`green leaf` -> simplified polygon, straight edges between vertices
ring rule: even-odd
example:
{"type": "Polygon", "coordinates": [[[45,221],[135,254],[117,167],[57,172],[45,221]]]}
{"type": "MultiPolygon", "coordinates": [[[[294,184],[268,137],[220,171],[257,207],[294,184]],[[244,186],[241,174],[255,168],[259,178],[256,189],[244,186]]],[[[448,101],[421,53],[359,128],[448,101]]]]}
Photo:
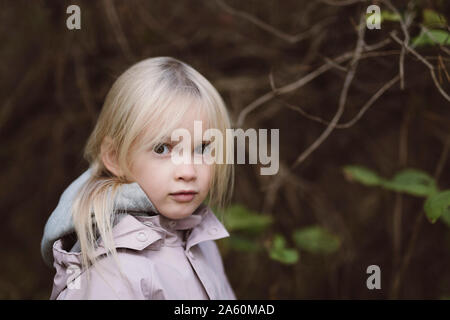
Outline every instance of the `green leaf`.
{"type": "Polygon", "coordinates": [[[356,181],[361,183],[365,185],[372,186],[380,185],[383,181],[384,180],[380,177],[379,177],[377,173],[364,167],[355,165],[349,165],[344,167],[344,173],[347,178],[347,179],[356,181]]]}
{"type": "Polygon", "coordinates": [[[298,262],[299,256],[298,252],[294,249],[281,249],[279,250],[271,250],[269,255],[271,259],[278,261],[284,264],[294,264],[298,262]]]}
{"type": "Polygon", "coordinates": [[[265,230],[273,221],[272,217],[268,215],[264,214],[260,214],[252,211],[241,205],[237,204],[231,206],[226,209],[224,214],[225,218],[225,223],[228,229],[232,231],[240,230],[252,233],[259,233],[265,230]]]}
{"type": "Polygon", "coordinates": [[[425,201],[424,208],[427,217],[431,223],[435,223],[440,216],[445,215],[449,215],[450,205],[450,190],[444,190],[446,191],[439,192],[431,196],[425,201]]]}
{"type": "Polygon", "coordinates": [[[238,251],[251,252],[257,252],[261,250],[263,248],[258,241],[234,234],[227,239],[227,244],[230,248],[238,251]]]}
{"type": "Polygon", "coordinates": [[[423,31],[417,36],[412,39],[412,45],[416,47],[420,47],[423,46],[440,44],[441,45],[449,45],[450,43],[450,35],[447,31],[439,30],[429,30],[427,31],[423,31]]]}
{"type": "Polygon", "coordinates": [[[415,169],[405,169],[395,175],[393,179],[389,181],[385,181],[382,186],[387,189],[392,190],[397,192],[401,192],[417,196],[428,196],[433,194],[437,192],[437,189],[434,178],[433,178],[425,172],[415,169]]]}
{"type": "Polygon", "coordinates": [[[278,261],[284,264],[294,264],[298,261],[299,257],[297,250],[290,248],[285,248],[286,241],[283,236],[279,234],[275,234],[275,235],[272,241],[272,245],[269,251],[269,257],[274,260],[278,261]]]}
{"type": "Polygon", "coordinates": [[[272,244],[272,247],[275,249],[282,249],[284,248],[286,244],[286,240],[285,239],[282,235],[278,234],[277,233],[274,237],[272,244]]]}
{"type": "Polygon", "coordinates": [[[297,246],[302,249],[312,253],[327,254],[334,252],[338,250],[341,244],[340,239],[336,235],[332,234],[323,228],[315,225],[296,230],[293,234],[293,238],[297,246]]]}
{"type": "Polygon", "coordinates": [[[432,27],[443,27],[445,26],[447,22],[444,16],[435,11],[431,9],[424,9],[423,12],[423,23],[425,26],[432,27]]]}
{"type": "Polygon", "coordinates": [[[399,15],[396,13],[390,11],[382,10],[381,13],[381,21],[400,21],[401,19],[400,15],[399,15]]]}

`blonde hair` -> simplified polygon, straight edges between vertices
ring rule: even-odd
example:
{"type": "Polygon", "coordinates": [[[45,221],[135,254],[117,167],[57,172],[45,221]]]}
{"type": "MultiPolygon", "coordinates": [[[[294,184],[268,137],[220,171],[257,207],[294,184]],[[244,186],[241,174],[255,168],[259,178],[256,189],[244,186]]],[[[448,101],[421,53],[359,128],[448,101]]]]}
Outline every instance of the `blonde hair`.
{"type": "MultiPolygon", "coordinates": [[[[220,95],[207,79],[189,65],[171,57],[155,57],[146,59],[133,65],[117,78],[108,93],[96,124],[85,146],[84,157],[89,163],[92,170],[92,175],[79,191],[72,208],[72,215],[76,232],[81,246],[82,266],[87,267],[95,263],[96,240],[98,236],[103,240],[107,255],[112,254],[117,263],[117,254],[112,233],[114,218],[114,199],[120,185],[124,183],[130,183],[131,171],[134,155],[160,142],[163,137],[168,137],[187,112],[192,112],[193,106],[199,106],[206,115],[209,127],[219,129],[225,138],[225,132],[231,125],[225,105],[220,95]],[[117,177],[107,169],[102,160],[102,144],[107,137],[111,139],[110,149],[115,155],[117,164],[123,174],[117,177]]],[[[208,200],[208,205],[222,209],[230,199],[234,184],[234,169],[229,158],[214,164],[208,200]]],[[[230,141],[225,141],[224,148],[230,147],[230,141]]],[[[224,157],[231,157],[227,151],[224,157]]]]}

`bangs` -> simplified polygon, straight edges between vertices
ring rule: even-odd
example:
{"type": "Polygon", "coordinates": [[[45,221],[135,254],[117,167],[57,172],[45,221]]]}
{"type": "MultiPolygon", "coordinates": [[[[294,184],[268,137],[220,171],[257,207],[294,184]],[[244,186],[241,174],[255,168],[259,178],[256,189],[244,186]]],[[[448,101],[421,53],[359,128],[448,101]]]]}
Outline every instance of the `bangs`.
{"type": "Polygon", "coordinates": [[[144,112],[141,124],[140,134],[137,139],[138,151],[148,150],[152,149],[155,145],[161,142],[169,141],[173,131],[180,127],[180,124],[187,115],[197,118],[201,118],[202,113],[206,119],[206,123],[202,123],[202,131],[206,130],[217,123],[217,112],[214,111],[214,106],[198,96],[191,93],[184,93],[176,95],[172,95],[160,104],[158,108],[153,108],[152,112],[144,112]]]}

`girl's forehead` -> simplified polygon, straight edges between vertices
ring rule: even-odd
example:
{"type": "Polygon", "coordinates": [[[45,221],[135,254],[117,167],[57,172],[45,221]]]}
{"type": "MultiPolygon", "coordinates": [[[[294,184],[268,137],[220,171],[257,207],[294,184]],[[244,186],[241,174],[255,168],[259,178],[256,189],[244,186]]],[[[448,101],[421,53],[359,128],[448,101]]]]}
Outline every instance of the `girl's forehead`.
{"type": "Polygon", "coordinates": [[[210,125],[210,112],[207,112],[211,109],[206,105],[205,101],[197,97],[187,96],[180,96],[173,101],[167,111],[170,112],[174,119],[178,119],[173,123],[172,129],[181,128],[185,128],[187,129],[194,126],[194,123],[200,121],[202,124],[203,128],[208,128],[210,125]]]}
{"type": "Polygon", "coordinates": [[[209,128],[209,122],[210,122],[206,112],[203,108],[197,107],[185,113],[178,123],[175,126],[175,128],[185,128],[187,129],[194,128],[194,126],[199,126],[199,124],[201,124],[203,129],[208,128],[209,128]]]}
{"type": "Polygon", "coordinates": [[[175,108],[168,108],[169,116],[163,122],[152,124],[148,124],[143,132],[144,140],[146,141],[150,141],[155,139],[161,141],[170,141],[172,133],[178,129],[187,129],[193,137],[195,132],[202,134],[211,127],[211,120],[208,116],[209,114],[202,104],[198,104],[192,103],[188,109],[182,110],[175,108]]]}
{"type": "Polygon", "coordinates": [[[165,133],[163,140],[168,141],[172,141],[170,140],[173,133],[177,138],[180,132],[180,129],[188,131],[191,137],[191,139],[197,141],[197,140],[201,141],[203,136],[204,132],[209,129],[209,120],[205,112],[201,112],[197,113],[191,112],[193,113],[188,113],[169,131],[165,133]]]}

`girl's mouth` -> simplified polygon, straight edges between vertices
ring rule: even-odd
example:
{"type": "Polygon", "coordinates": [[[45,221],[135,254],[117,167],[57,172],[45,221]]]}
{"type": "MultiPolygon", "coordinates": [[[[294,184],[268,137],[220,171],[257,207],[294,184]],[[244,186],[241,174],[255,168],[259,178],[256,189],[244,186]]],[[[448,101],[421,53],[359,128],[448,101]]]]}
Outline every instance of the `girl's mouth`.
{"type": "Polygon", "coordinates": [[[185,190],[173,193],[168,194],[176,201],[179,202],[189,202],[193,200],[195,196],[198,192],[194,191],[183,191],[185,190]]]}

